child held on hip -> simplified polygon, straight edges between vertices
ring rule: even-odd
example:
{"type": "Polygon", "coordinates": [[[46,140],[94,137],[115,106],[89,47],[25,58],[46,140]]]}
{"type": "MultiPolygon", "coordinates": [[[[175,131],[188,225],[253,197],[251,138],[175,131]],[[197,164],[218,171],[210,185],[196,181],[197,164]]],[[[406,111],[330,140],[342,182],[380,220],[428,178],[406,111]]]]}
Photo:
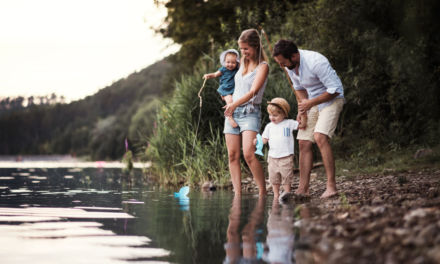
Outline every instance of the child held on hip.
{"type": "MultiPolygon", "coordinates": [[[[208,73],[203,76],[204,79],[208,79],[220,77],[219,81],[220,83],[219,87],[217,90],[221,96],[222,100],[229,104],[233,102],[232,95],[234,91],[235,86],[234,79],[235,75],[239,68],[239,62],[240,60],[238,51],[234,49],[229,49],[222,52],[220,56],[220,61],[222,66],[216,72],[212,73],[208,73]]],[[[232,117],[228,117],[228,121],[232,127],[237,127],[237,123],[233,119],[232,117]]]]}

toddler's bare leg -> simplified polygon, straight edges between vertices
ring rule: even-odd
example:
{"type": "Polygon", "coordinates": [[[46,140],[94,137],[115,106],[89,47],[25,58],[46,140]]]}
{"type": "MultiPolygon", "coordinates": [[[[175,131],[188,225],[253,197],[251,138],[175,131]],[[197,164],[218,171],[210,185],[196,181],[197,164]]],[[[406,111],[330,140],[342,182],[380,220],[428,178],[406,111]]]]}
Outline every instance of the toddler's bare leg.
{"type": "MultiPolygon", "coordinates": [[[[232,95],[225,95],[227,96],[223,96],[222,99],[227,103],[225,104],[229,104],[233,102],[232,95]]],[[[228,119],[228,121],[233,128],[237,127],[238,125],[232,117],[227,117],[228,119]]]]}
{"type": "Polygon", "coordinates": [[[290,193],[291,189],[291,185],[289,184],[284,184],[283,186],[284,192],[290,193]]]}
{"type": "Polygon", "coordinates": [[[272,184],[273,191],[274,195],[274,201],[275,199],[278,200],[280,192],[280,185],[278,184],[272,184]]]}

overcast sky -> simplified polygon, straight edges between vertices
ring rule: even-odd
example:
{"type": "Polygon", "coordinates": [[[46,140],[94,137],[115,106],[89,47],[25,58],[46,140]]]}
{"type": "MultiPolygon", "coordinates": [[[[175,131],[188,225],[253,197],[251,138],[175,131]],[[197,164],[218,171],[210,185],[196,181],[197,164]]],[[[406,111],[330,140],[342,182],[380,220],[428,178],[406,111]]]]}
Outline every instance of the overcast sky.
{"type": "Polygon", "coordinates": [[[154,34],[150,27],[160,25],[166,14],[166,8],[156,8],[153,0],[0,0],[0,97],[13,96],[47,95],[53,93],[64,96],[69,100],[79,99],[91,94],[134,72],[142,69],[160,59],[178,50],[178,46],[154,34]]]}

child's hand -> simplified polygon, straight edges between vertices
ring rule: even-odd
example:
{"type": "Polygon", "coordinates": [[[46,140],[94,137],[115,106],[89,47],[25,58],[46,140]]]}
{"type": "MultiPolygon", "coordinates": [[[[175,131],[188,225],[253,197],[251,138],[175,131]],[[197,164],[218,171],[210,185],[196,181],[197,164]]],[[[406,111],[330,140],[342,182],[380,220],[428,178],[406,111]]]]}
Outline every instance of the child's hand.
{"type": "Polygon", "coordinates": [[[306,114],[302,114],[298,113],[297,118],[298,123],[299,121],[298,129],[306,129],[307,125],[307,116],[306,114]]]}
{"type": "Polygon", "coordinates": [[[209,79],[213,78],[213,74],[211,73],[207,73],[209,74],[204,74],[203,79],[209,79]]]}
{"type": "Polygon", "coordinates": [[[253,141],[253,145],[256,145],[257,143],[257,139],[256,137],[253,141]]]}

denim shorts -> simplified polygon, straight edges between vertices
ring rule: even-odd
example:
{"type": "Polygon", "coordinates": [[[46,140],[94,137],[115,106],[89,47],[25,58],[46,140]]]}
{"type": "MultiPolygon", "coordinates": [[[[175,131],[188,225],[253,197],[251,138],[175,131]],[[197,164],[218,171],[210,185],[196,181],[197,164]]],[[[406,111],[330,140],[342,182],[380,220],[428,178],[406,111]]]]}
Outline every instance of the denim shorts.
{"type": "Polygon", "coordinates": [[[228,120],[225,117],[224,129],[223,134],[233,134],[238,135],[247,130],[254,131],[258,133],[260,129],[261,125],[261,113],[260,106],[249,107],[249,105],[245,106],[240,106],[236,108],[232,116],[235,121],[238,125],[238,126],[234,128],[230,125],[228,120]]]}

